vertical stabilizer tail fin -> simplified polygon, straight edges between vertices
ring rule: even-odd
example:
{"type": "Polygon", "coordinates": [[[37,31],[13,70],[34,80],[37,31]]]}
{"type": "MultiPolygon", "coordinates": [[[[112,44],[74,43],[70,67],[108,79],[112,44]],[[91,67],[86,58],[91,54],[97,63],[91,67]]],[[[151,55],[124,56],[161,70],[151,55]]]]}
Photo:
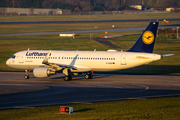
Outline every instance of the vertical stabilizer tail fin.
{"type": "Polygon", "coordinates": [[[157,30],[158,26],[158,22],[150,22],[150,23],[143,33],[141,35],[134,45],[130,50],[127,51],[130,52],[141,52],[152,53],[153,51],[155,41],[156,37],[157,30]]]}

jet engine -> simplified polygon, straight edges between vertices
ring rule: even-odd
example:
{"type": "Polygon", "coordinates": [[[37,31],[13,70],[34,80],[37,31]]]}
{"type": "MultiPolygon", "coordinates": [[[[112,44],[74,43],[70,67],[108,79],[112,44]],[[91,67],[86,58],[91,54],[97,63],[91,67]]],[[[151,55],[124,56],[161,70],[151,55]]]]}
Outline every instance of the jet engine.
{"type": "Polygon", "coordinates": [[[51,75],[56,74],[56,71],[52,71],[51,69],[44,67],[35,67],[33,71],[34,76],[40,78],[49,77],[51,75]]]}

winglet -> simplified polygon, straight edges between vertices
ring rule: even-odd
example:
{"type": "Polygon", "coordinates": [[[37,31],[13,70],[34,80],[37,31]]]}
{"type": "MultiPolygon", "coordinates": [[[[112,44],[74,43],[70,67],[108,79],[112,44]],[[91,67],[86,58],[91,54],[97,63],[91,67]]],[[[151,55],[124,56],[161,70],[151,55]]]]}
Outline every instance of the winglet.
{"type": "Polygon", "coordinates": [[[50,52],[51,54],[51,50],[50,49],[42,63],[44,64],[48,63],[50,52]]]}

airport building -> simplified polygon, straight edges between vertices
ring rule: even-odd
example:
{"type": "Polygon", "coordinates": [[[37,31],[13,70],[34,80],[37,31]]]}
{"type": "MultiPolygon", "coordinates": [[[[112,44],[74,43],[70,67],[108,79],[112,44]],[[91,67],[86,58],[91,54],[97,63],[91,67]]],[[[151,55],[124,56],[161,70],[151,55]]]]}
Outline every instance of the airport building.
{"type": "Polygon", "coordinates": [[[32,8],[12,8],[6,7],[8,8],[0,8],[0,14],[9,15],[9,14],[16,15],[58,15],[67,14],[69,13],[70,15],[71,11],[70,10],[62,9],[48,9],[32,8]]]}

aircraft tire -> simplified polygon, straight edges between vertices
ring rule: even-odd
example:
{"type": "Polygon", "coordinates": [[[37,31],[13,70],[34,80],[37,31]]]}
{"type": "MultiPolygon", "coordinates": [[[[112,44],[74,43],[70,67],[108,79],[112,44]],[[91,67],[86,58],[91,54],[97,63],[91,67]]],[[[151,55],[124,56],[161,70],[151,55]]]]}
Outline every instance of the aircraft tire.
{"type": "Polygon", "coordinates": [[[93,75],[92,77],[92,74],[87,74],[83,77],[85,77],[85,79],[92,79],[93,75]]]}
{"type": "Polygon", "coordinates": [[[64,80],[67,81],[72,80],[72,77],[70,76],[64,76],[64,80]]]}
{"type": "Polygon", "coordinates": [[[89,79],[92,79],[93,77],[93,75],[91,74],[89,74],[89,79]]]}
{"type": "Polygon", "coordinates": [[[29,79],[29,76],[27,75],[24,76],[25,79],[29,79]]]}
{"type": "Polygon", "coordinates": [[[85,77],[85,79],[89,79],[89,75],[87,74],[83,77],[85,77]]]}

